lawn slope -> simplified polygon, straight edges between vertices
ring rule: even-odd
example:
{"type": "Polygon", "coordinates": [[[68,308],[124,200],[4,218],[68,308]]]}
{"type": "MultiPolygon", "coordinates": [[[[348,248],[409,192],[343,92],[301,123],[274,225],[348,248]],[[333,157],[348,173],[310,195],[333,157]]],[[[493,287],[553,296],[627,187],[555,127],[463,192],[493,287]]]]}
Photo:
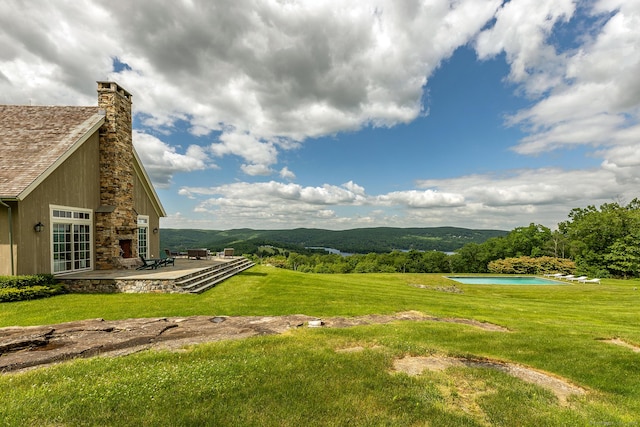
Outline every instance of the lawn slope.
{"type": "Polygon", "coordinates": [[[640,344],[639,310],[639,281],[604,281],[603,285],[517,286],[459,285],[439,275],[378,274],[315,275],[257,266],[200,295],[66,295],[43,300],[0,304],[0,326],[47,324],[96,317],[114,320],[135,317],[207,315],[269,315],[302,314],[321,317],[385,314],[414,310],[439,318],[469,319],[502,326],[510,332],[489,331],[462,323],[427,321],[367,325],[341,329],[302,328],[280,335],[198,345],[179,352],[148,351],[124,357],[76,360],[53,367],[0,376],[0,417],[5,425],[279,425],[386,425],[481,426],[627,425],[640,420],[639,354],[633,349],[640,344]],[[441,371],[425,371],[415,376],[393,370],[395,361],[408,356],[424,357],[432,356],[516,364],[554,376],[586,390],[586,394],[571,396],[563,403],[550,390],[515,377],[503,371],[473,365],[453,366],[441,371]],[[632,347],[611,344],[610,338],[632,347]]]}

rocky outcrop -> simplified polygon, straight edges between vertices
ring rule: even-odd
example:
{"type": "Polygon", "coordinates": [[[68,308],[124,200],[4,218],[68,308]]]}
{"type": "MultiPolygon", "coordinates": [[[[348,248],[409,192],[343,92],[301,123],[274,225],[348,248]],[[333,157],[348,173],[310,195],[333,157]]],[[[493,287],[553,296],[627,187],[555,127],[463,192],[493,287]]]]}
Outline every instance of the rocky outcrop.
{"type": "Polygon", "coordinates": [[[464,324],[496,332],[507,332],[502,327],[469,319],[447,318],[438,318],[414,311],[385,315],[369,315],[353,317],[336,317],[324,319],[303,315],[271,316],[207,316],[144,318],[109,321],[101,319],[92,319],[44,326],[0,328],[0,372],[14,371],[51,364],[75,358],[98,356],[115,356],[128,354],[147,349],[178,349],[187,345],[231,339],[239,339],[260,335],[280,334],[290,329],[304,326],[341,328],[361,325],[389,323],[395,321],[432,321],[464,324]]]}

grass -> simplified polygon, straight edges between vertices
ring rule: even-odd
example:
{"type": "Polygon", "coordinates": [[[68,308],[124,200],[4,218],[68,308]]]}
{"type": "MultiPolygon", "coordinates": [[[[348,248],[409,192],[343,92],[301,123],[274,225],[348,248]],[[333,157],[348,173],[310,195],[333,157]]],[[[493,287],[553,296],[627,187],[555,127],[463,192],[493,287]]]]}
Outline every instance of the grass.
{"type": "Polygon", "coordinates": [[[614,337],[639,346],[640,281],[603,281],[603,285],[517,286],[456,285],[463,293],[442,292],[453,283],[439,275],[413,274],[315,275],[257,266],[201,295],[65,295],[43,300],[0,304],[0,326],[45,324],[89,318],[119,319],[137,317],[204,315],[276,315],[300,313],[320,317],[391,313],[413,309],[435,316],[474,319],[506,326],[511,333],[489,332],[466,325],[436,322],[399,322],[342,329],[298,329],[283,335],[198,345],[176,353],[148,351],[124,357],[78,360],[47,368],[0,376],[0,424],[10,426],[37,425],[116,425],[120,426],[263,425],[286,426],[387,425],[478,426],[637,425],[640,421],[640,353],[601,341],[614,337]],[[587,395],[572,397],[566,407],[549,391],[491,369],[458,367],[439,372],[425,372],[416,377],[390,372],[394,359],[407,355],[424,356],[433,354],[494,359],[525,365],[563,378],[588,390],[587,395]],[[358,346],[365,348],[358,352],[339,352],[335,350],[358,346]]]}

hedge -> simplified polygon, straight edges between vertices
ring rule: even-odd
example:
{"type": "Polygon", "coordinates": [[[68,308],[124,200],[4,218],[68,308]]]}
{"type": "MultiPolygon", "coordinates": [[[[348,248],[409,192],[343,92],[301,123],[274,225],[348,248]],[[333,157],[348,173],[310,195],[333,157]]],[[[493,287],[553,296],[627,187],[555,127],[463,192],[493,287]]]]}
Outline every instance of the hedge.
{"type": "Polygon", "coordinates": [[[488,264],[488,269],[490,273],[513,274],[536,274],[559,273],[568,274],[574,272],[576,268],[575,263],[571,260],[561,258],[557,258],[545,256],[541,257],[534,257],[522,256],[524,257],[508,258],[493,261],[488,264]]]}
{"type": "Polygon", "coordinates": [[[47,274],[41,275],[9,276],[0,276],[0,302],[18,301],[48,297],[61,294],[65,292],[63,285],[57,284],[53,275],[47,274]]]}

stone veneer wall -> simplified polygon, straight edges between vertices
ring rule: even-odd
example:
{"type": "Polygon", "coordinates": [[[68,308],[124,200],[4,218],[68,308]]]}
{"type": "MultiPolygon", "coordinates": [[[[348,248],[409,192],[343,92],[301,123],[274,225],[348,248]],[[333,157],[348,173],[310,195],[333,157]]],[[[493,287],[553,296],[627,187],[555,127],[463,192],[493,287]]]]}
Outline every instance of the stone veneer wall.
{"type": "Polygon", "coordinates": [[[65,280],[60,278],[58,281],[63,283],[68,290],[73,293],[187,293],[184,289],[175,285],[174,280],[152,279],[123,280],[115,279],[99,279],[65,280]]]}
{"type": "Polygon", "coordinates": [[[100,270],[106,269],[123,268],[114,262],[112,258],[120,256],[120,240],[131,240],[132,257],[137,257],[137,216],[134,210],[134,182],[131,103],[131,95],[117,84],[112,82],[98,82],[98,108],[105,110],[105,122],[100,131],[100,179],[101,207],[95,213],[96,268],[100,270]]]}

